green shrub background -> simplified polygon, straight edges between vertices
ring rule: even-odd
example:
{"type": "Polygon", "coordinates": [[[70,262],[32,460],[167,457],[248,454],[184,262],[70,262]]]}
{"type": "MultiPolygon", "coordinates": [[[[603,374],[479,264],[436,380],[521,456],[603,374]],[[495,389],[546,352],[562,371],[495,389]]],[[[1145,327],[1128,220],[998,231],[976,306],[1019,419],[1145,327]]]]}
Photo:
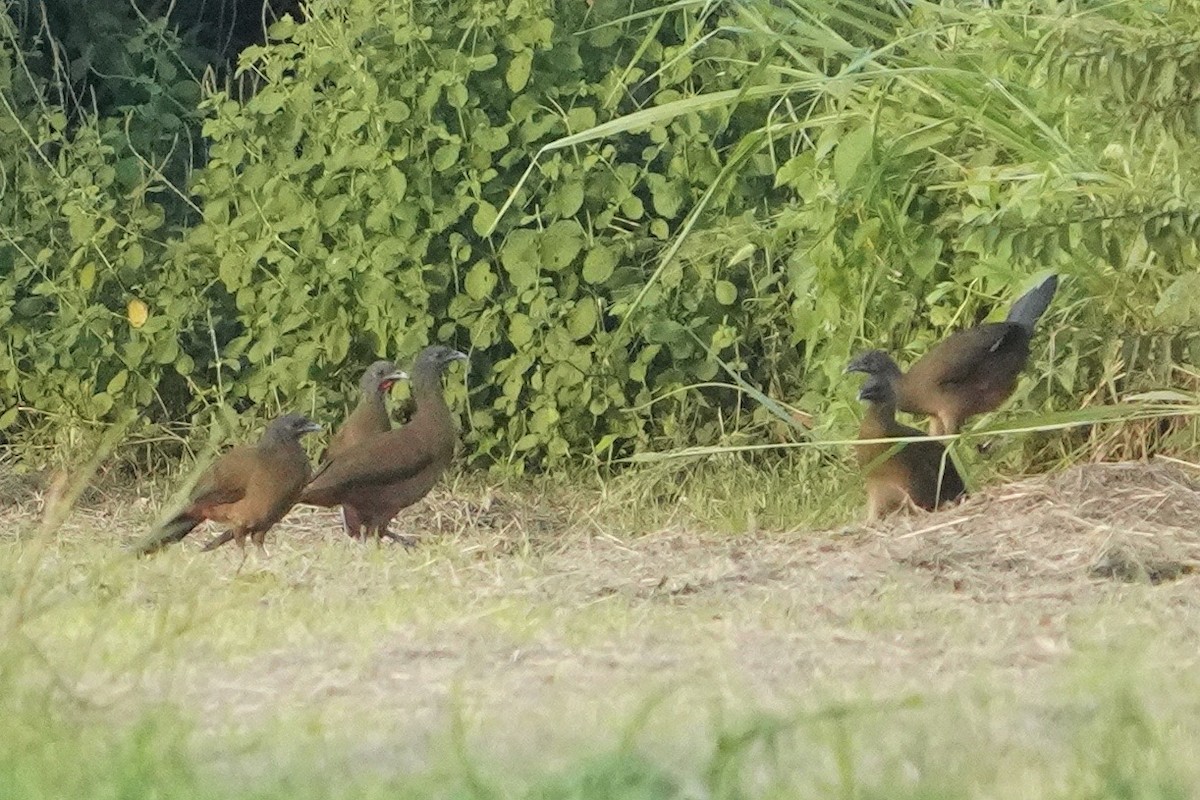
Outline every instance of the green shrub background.
{"type": "MultiPolygon", "coordinates": [[[[209,53],[166,21],[116,15],[104,22],[124,35],[99,64],[48,58],[50,34],[18,15],[0,20],[0,426],[9,445],[60,447],[136,411],[145,433],[250,411],[243,425],[294,407],[332,423],[341,417],[362,367],[379,355],[406,360],[428,340],[449,341],[472,355],[467,379],[448,388],[464,419],[467,457],[474,464],[538,469],[685,446],[844,436],[853,430],[855,383],[840,374],[853,350],[882,345],[909,362],[948,330],[998,312],[1048,270],[1064,275],[1021,390],[1004,415],[1072,409],[1154,389],[1191,388],[1197,359],[1200,87],[1200,2],[1084,4],[1024,1],[993,9],[975,2],[682,3],[497,0],[428,3],[313,0],[302,23],[288,17],[271,26],[269,43],[242,51],[235,76],[214,66],[209,53]],[[731,376],[816,417],[812,433],[790,428],[731,376]]],[[[1011,456],[1028,467],[1048,452],[1030,446],[1011,456]]]]}

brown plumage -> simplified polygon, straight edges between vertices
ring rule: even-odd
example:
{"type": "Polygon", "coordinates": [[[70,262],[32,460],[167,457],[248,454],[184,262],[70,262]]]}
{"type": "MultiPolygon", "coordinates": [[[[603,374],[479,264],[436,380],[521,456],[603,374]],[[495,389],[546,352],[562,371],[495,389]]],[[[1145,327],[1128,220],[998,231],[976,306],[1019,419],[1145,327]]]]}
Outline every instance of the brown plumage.
{"type": "MultiPolygon", "coordinates": [[[[867,518],[872,521],[908,505],[913,505],[930,511],[963,495],[965,490],[961,477],[940,443],[934,440],[892,443],[880,442],[855,445],[857,460],[864,470],[868,497],[867,518]]],[[[859,393],[859,398],[868,404],[859,432],[859,439],[882,439],[924,436],[919,430],[898,423],[895,418],[896,403],[891,383],[886,377],[870,375],[859,393]]]]}
{"type": "MultiPolygon", "coordinates": [[[[384,398],[396,382],[409,378],[406,373],[398,370],[391,361],[381,360],[371,364],[363,374],[359,383],[360,395],[358,403],[339,430],[335,433],[320,460],[321,465],[338,458],[357,445],[375,436],[389,431],[392,426],[384,398]]],[[[350,537],[359,538],[362,534],[361,516],[354,506],[343,503],[342,510],[343,529],[350,537]]]]}
{"type": "Polygon", "coordinates": [[[204,549],[209,550],[232,539],[244,548],[246,536],[264,550],[265,533],[286,514],[295,502],[311,474],[307,455],[298,442],[304,434],[320,430],[319,426],[300,414],[286,414],[273,421],[257,444],[237,446],[220,456],[206,471],[193,488],[186,507],[156,528],[132,549],[139,555],[152,553],[169,544],[180,541],[206,519],[231,526],[228,531],[208,544],[204,549]]]}
{"type": "Polygon", "coordinates": [[[1020,372],[1028,361],[1035,324],[1047,308],[1057,288],[1057,276],[1052,275],[1014,302],[1005,322],[983,324],[956,332],[934,346],[904,374],[891,356],[881,350],[868,351],[853,359],[846,369],[888,378],[894,388],[897,409],[905,412],[931,416],[930,435],[956,434],[969,417],[997,409],[1015,390],[1020,372]]]}
{"type": "Polygon", "coordinates": [[[450,362],[467,359],[464,354],[443,345],[433,345],[422,350],[409,374],[416,410],[408,424],[368,439],[327,462],[302,492],[299,502],[326,507],[342,504],[354,508],[366,534],[401,539],[386,528],[399,511],[423,498],[435,484],[451,461],[457,437],[450,411],[445,402],[441,380],[442,371],[450,362]]]}

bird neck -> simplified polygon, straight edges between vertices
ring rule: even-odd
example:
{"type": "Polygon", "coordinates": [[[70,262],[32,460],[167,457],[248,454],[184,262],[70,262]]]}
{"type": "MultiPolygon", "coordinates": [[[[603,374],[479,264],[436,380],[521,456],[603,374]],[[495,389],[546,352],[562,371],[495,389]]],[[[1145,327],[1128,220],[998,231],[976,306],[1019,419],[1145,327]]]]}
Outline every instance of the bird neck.
{"type": "Polygon", "coordinates": [[[895,417],[896,407],[894,401],[875,401],[868,403],[863,422],[864,433],[869,431],[871,435],[865,438],[882,438],[888,436],[895,435],[894,431],[897,426],[895,417]]]}
{"type": "Polygon", "coordinates": [[[444,398],[442,384],[440,367],[433,365],[418,365],[414,370],[411,379],[412,395],[416,405],[416,415],[427,416],[432,414],[448,416],[449,410],[444,398]]]}
{"type": "Polygon", "coordinates": [[[352,415],[357,418],[367,417],[376,422],[382,421],[386,423],[389,419],[383,392],[374,389],[363,393],[352,415]]]}
{"type": "Polygon", "coordinates": [[[257,446],[258,451],[265,456],[273,456],[281,454],[293,454],[297,452],[304,453],[297,437],[283,433],[268,432],[257,446]]]}
{"type": "Polygon", "coordinates": [[[884,364],[879,376],[894,381],[902,377],[903,374],[898,364],[889,357],[884,364]]]}

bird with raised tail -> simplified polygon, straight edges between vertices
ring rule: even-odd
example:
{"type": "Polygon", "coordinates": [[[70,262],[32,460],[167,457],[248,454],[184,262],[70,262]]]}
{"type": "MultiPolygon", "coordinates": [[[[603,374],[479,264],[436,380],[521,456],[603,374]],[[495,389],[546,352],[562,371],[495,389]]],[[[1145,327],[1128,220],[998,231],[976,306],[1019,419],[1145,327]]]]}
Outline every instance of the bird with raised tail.
{"type": "Polygon", "coordinates": [[[907,372],[902,372],[891,356],[883,350],[871,350],[856,356],[846,368],[846,372],[860,372],[889,379],[894,394],[896,408],[905,412],[930,416],[930,435],[956,434],[969,417],[997,409],[1015,391],[1019,375],[1029,359],[1031,341],[1036,324],[1051,302],[1058,285],[1057,275],[1051,275],[1016,301],[1004,321],[979,325],[956,332],[940,342],[914,363],[907,372]]]}

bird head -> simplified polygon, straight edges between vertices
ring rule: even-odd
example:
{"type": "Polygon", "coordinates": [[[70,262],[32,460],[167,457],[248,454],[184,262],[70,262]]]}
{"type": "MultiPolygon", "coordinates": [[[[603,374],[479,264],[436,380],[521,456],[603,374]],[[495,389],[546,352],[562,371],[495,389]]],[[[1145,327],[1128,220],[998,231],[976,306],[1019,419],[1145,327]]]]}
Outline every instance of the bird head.
{"type": "Polygon", "coordinates": [[[890,377],[898,377],[901,373],[899,367],[891,356],[883,350],[876,349],[861,353],[851,359],[844,371],[845,373],[858,372],[873,376],[890,377]]]}
{"type": "Polygon", "coordinates": [[[448,364],[458,360],[467,361],[468,357],[460,351],[446,345],[436,344],[424,348],[418,355],[416,361],[416,368],[433,369],[439,372],[448,364]]]}
{"type": "Polygon", "coordinates": [[[393,362],[386,360],[379,360],[370,365],[364,373],[360,381],[360,389],[363,394],[380,393],[387,393],[397,381],[408,379],[407,373],[397,369],[393,362]]]}
{"type": "Polygon", "coordinates": [[[322,427],[303,415],[296,413],[289,413],[276,418],[268,427],[265,438],[276,439],[298,439],[305,434],[320,431],[322,427]]]}

